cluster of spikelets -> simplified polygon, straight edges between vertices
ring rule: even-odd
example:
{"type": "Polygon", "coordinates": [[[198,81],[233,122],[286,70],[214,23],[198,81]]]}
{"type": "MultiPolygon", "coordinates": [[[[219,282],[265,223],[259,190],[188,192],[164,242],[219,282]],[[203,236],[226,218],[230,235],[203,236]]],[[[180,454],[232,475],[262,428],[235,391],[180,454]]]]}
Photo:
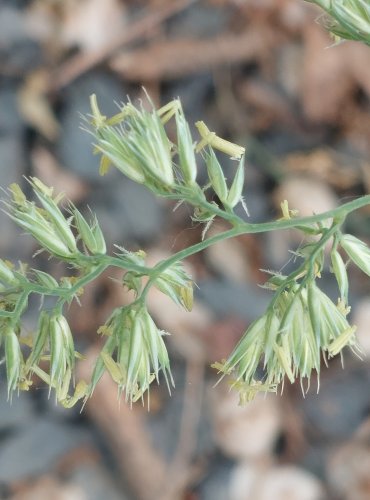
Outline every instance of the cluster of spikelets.
{"type": "Polygon", "coordinates": [[[329,16],[321,17],[320,19],[323,25],[336,37],[340,39],[344,39],[360,41],[370,45],[370,4],[368,0],[306,0],[316,4],[326,11],[329,16]]]}
{"type": "Polygon", "coordinates": [[[94,137],[95,152],[101,154],[100,174],[104,175],[112,164],[125,175],[139,184],[143,184],[157,195],[166,196],[183,194],[186,199],[191,191],[199,196],[204,193],[196,182],[197,168],[196,154],[201,152],[206,162],[210,185],[214,190],[224,207],[231,209],[242,200],[242,191],[244,183],[244,165],[243,160],[244,148],[219,137],[201,121],[195,124],[202,139],[195,146],[179,100],[174,100],[158,110],[152,109],[146,111],[145,106],[135,107],[130,102],[121,106],[119,113],[110,118],[103,116],[99,110],[95,95],[90,99],[93,115],[90,131],[94,137]],[[223,171],[213,150],[219,150],[233,158],[240,160],[237,172],[229,189],[223,171]],[[176,127],[176,142],[169,141],[164,125],[174,116],[176,127]]]}
{"type": "MultiPolygon", "coordinates": [[[[158,329],[147,311],[143,301],[115,310],[107,322],[99,331],[107,340],[98,359],[90,382],[81,381],[75,385],[75,360],[82,357],[75,350],[73,336],[63,312],[64,305],[78,298],[88,277],[95,277],[95,271],[102,265],[99,273],[111,264],[127,269],[121,284],[139,295],[141,290],[141,279],[146,273],[144,252],[129,252],[121,247],[113,258],[106,255],[106,245],[96,217],[89,222],[71,202],[66,206],[70,217],[65,217],[59,205],[61,196],[53,197],[53,190],[34,177],[28,180],[39,204],[28,199],[18,185],[10,186],[11,198],[5,202],[8,215],[23,229],[35,238],[43,250],[54,257],[68,262],[77,272],[76,276],[62,278],[59,282],[49,274],[35,269],[29,269],[22,263],[17,270],[10,262],[0,260],[0,316],[1,340],[4,344],[4,350],[9,398],[15,390],[28,390],[36,375],[55,390],[57,400],[67,407],[74,405],[79,399],[88,397],[93,391],[104,371],[108,371],[119,387],[119,393],[125,390],[126,399],[131,402],[143,396],[153,380],[159,378],[159,371],[163,373],[168,387],[173,384],[167,351],[163,339],[164,332],[158,329]],[[26,337],[22,331],[22,315],[26,312],[29,294],[55,297],[55,305],[41,312],[35,334],[26,337]]],[[[153,285],[186,309],[191,311],[193,298],[192,280],[180,262],[176,262],[153,279],[153,285]]]]}
{"type": "Polygon", "coordinates": [[[82,254],[78,249],[75,235],[71,227],[72,220],[78,233],[80,239],[88,251],[93,254],[104,254],[106,250],[105,240],[96,218],[89,224],[76,207],[70,201],[69,209],[72,219],[71,220],[66,219],[59,205],[63,195],[53,197],[53,188],[45,186],[39,179],[32,177],[29,182],[41,206],[37,206],[35,202],[28,200],[20,187],[16,183],[9,186],[12,197],[11,203],[5,202],[8,215],[23,229],[30,234],[40,243],[41,247],[57,258],[73,261],[82,254]]]}
{"type": "Polygon", "coordinates": [[[124,389],[126,400],[134,402],[142,398],[145,392],[149,390],[150,385],[155,378],[159,383],[159,376],[160,370],[165,378],[169,392],[173,382],[167,350],[163,340],[164,332],[158,329],[145,307],[140,306],[130,308],[122,307],[115,310],[104,326],[100,327],[98,332],[108,337],[92,376],[91,384],[94,388],[106,369],[118,385],[119,395],[124,389]]]}
{"type": "MultiPolygon", "coordinates": [[[[0,312],[1,338],[4,342],[7,379],[9,397],[14,390],[21,389],[27,390],[32,383],[34,373],[56,390],[58,400],[70,406],[71,398],[67,395],[74,382],[75,359],[80,356],[75,351],[73,338],[67,321],[62,312],[64,301],[69,302],[78,295],[79,289],[74,286],[75,277],[63,278],[58,282],[53,276],[40,270],[30,269],[24,264],[20,264],[18,270],[9,262],[0,260],[0,312]],[[44,310],[40,314],[37,328],[34,336],[25,336],[21,324],[22,316],[27,308],[29,295],[33,293],[43,296],[51,295],[56,298],[56,305],[48,311],[44,310]],[[43,369],[49,364],[48,373],[43,369]],[[30,353],[25,357],[26,349],[30,353]]],[[[59,205],[62,196],[53,197],[53,189],[46,186],[36,178],[30,178],[29,182],[39,205],[27,198],[19,186],[15,184],[10,186],[11,199],[5,203],[7,213],[19,226],[34,237],[44,251],[57,258],[68,262],[83,274],[90,267],[83,258],[93,255],[104,255],[106,251],[105,240],[95,216],[89,223],[73,204],[69,204],[70,218],[66,219],[59,205]]],[[[78,392],[82,391],[79,385],[78,392]]]]}
{"type": "Polygon", "coordinates": [[[348,305],[348,281],[346,265],[338,249],[340,245],[353,263],[370,276],[370,250],[366,244],[354,236],[337,232],[334,238],[335,242],[331,251],[331,268],[337,280],[340,296],[336,305],[316,284],[316,278],[320,273],[305,275],[300,283],[296,281],[296,277],[274,274],[266,284],[266,288],[275,291],[275,295],[265,314],[251,324],[227,360],[213,365],[223,376],[231,375],[231,385],[239,390],[241,403],[251,400],[259,392],[276,392],[279,385],[283,388],[284,380],[288,379],[292,384],[299,378],[303,393],[308,390],[313,370],[317,373],[318,389],[321,359],[327,364],[327,359],[342,353],[344,347],[349,347],[356,355],[361,356],[361,349],[355,337],[356,327],[349,324],[347,316],[350,311],[348,305]],[[307,379],[307,389],[302,383],[307,379]]]}

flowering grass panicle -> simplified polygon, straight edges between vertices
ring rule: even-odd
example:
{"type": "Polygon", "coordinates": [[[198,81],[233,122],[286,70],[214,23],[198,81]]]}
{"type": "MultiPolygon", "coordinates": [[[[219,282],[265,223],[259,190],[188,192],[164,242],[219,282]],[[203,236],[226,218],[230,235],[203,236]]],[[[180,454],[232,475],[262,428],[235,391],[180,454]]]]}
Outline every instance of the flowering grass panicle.
{"type": "MultiPolygon", "coordinates": [[[[112,117],[101,115],[95,95],[91,97],[90,131],[94,137],[95,151],[102,156],[100,173],[107,174],[110,163],[132,180],[145,186],[155,194],[178,203],[186,203],[193,209],[192,220],[204,224],[201,240],[149,268],[144,250],[131,251],[116,245],[113,255],[109,254],[103,233],[95,215],[87,216],[71,202],[62,203],[63,197],[34,177],[28,179],[32,192],[29,200],[19,185],[10,185],[10,198],[4,202],[6,213],[26,232],[33,236],[42,251],[68,265],[68,276],[56,278],[43,271],[31,268],[24,263],[14,264],[0,259],[0,343],[6,368],[8,398],[16,391],[28,390],[37,377],[50,387],[60,404],[69,407],[91,396],[104,373],[109,374],[128,403],[143,401],[153,382],[164,380],[169,392],[174,384],[165,339],[166,335],[149,315],[146,301],[149,290],[154,286],[187,312],[192,309],[194,283],[182,261],[220,241],[245,234],[294,228],[301,231],[304,238],[314,236],[296,251],[297,267],[288,277],[274,272],[264,286],[273,292],[270,304],[263,315],[252,323],[228,358],[214,365],[222,377],[230,375],[232,387],[239,391],[242,404],[248,402],[259,392],[276,392],[286,382],[309,382],[314,371],[320,374],[322,361],[340,355],[347,346],[356,354],[360,353],[353,326],[348,322],[348,280],[346,258],[370,276],[370,250],[364,242],[340,231],[346,216],[353,211],[370,203],[370,196],[365,196],[322,214],[302,218],[283,201],[282,208],[283,216],[279,219],[257,224],[249,223],[234,212],[240,202],[248,215],[243,196],[245,168],[243,147],[219,137],[202,122],[196,124],[201,139],[194,142],[179,100],[175,99],[158,110],[151,104],[148,111],[141,103],[137,108],[130,102],[121,106],[117,114],[112,117]],[[75,351],[73,336],[66,317],[66,310],[72,301],[79,301],[85,287],[109,268],[119,269],[123,274],[120,284],[124,290],[132,290],[131,302],[114,310],[98,331],[104,339],[104,344],[96,360],[90,380],[76,381],[75,366],[81,355],[75,351]],[[330,264],[338,285],[338,304],[321,291],[318,284],[326,262],[328,243],[331,243],[330,264]],[[22,324],[32,294],[41,297],[41,308],[35,332],[25,334],[22,324]],[[216,218],[222,219],[230,228],[211,236],[207,236],[207,229],[216,218]],[[222,153],[236,160],[236,167],[222,168],[222,153]],[[198,175],[198,157],[205,160],[205,176],[198,175]],[[166,129],[170,119],[176,128],[170,139],[166,129]]],[[[347,8],[350,3],[341,2],[347,8]]]]}

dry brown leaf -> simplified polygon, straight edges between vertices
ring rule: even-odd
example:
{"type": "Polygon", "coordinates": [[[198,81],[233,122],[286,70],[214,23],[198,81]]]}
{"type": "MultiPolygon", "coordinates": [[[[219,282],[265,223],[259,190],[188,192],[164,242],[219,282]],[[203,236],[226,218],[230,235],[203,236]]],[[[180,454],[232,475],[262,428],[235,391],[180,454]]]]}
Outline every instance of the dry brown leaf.
{"type": "Polygon", "coordinates": [[[25,120],[50,141],[54,141],[58,136],[60,127],[52,109],[46,94],[49,88],[49,74],[43,69],[37,70],[30,74],[21,88],[18,93],[18,103],[19,109],[25,120]]]}
{"type": "Polygon", "coordinates": [[[343,103],[353,95],[356,84],[348,68],[345,55],[345,44],[329,48],[333,43],[327,33],[320,27],[317,24],[309,23],[304,31],[305,51],[303,69],[303,76],[302,97],[304,112],[308,119],[320,123],[335,123],[342,118],[342,110],[343,103]]]}
{"type": "Polygon", "coordinates": [[[331,456],[327,466],[327,478],[330,486],[336,498],[344,498],[350,500],[368,500],[370,497],[370,463],[369,428],[370,430],[369,422],[366,422],[364,432],[361,433],[361,438],[355,438],[336,449],[331,456]]]}
{"type": "Polygon", "coordinates": [[[54,187],[56,192],[64,192],[69,200],[75,203],[82,201],[87,195],[89,190],[88,186],[77,176],[71,172],[64,170],[59,164],[55,157],[46,149],[40,146],[32,150],[31,155],[31,159],[34,173],[46,184],[54,187]]]}
{"type": "Polygon", "coordinates": [[[317,149],[308,153],[296,152],[290,154],[283,159],[281,163],[288,174],[299,173],[308,175],[329,183],[333,187],[341,189],[346,189],[351,188],[362,180],[362,173],[361,168],[356,168],[353,162],[337,153],[328,149],[317,149]]]}
{"type": "Polygon", "coordinates": [[[54,500],[87,500],[85,493],[78,485],[65,485],[52,476],[44,475],[37,479],[32,485],[28,485],[21,491],[12,495],[11,500],[50,500],[51,498],[54,500]]]}
{"type": "MultiPolygon", "coordinates": [[[[106,373],[95,388],[93,396],[87,401],[86,410],[93,422],[97,425],[104,436],[116,459],[117,466],[129,485],[134,495],[137,500],[156,500],[161,497],[157,495],[163,487],[166,476],[166,464],[159,452],[152,444],[144,423],[143,410],[140,406],[136,405],[131,408],[123,400],[120,406],[117,397],[117,385],[106,373]]],[[[91,348],[85,355],[85,360],[79,364],[78,373],[79,377],[85,380],[90,380],[94,363],[100,352],[100,348],[91,348]]]]}
{"type": "Polygon", "coordinates": [[[241,99],[248,107],[249,113],[252,113],[253,117],[250,129],[253,131],[265,130],[273,125],[277,123],[281,126],[297,126],[297,121],[291,104],[285,96],[277,89],[275,85],[270,84],[258,78],[249,78],[242,83],[239,87],[239,94],[241,99]]]}
{"type": "Polygon", "coordinates": [[[252,27],[242,34],[227,34],[204,40],[184,39],[173,39],[155,43],[143,49],[139,49],[124,53],[111,60],[111,67],[127,79],[135,81],[146,81],[178,78],[196,72],[212,68],[221,64],[231,64],[254,60],[259,58],[277,42],[278,33],[270,28],[262,28],[254,29],[252,27]]]}
{"type": "Polygon", "coordinates": [[[370,155],[370,128],[369,111],[359,103],[351,102],[347,102],[342,104],[345,110],[345,122],[343,123],[342,136],[344,141],[348,141],[356,151],[357,150],[367,157],[370,155]]]}
{"type": "Polygon", "coordinates": [[[349,70],[358,84],[370,98],[370,66],[369,62],[370,56],[370,47],[364,44],[353,42],[347,42],[344,46],[345,57],[346,61],[345,62],[349,70]]]}

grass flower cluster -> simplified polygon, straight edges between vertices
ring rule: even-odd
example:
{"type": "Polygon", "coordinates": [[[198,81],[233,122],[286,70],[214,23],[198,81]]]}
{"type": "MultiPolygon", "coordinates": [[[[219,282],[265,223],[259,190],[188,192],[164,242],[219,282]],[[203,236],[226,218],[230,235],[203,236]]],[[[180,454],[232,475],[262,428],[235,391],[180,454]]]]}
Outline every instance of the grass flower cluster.
{"type": "Polygon", "coordinates": [[[27,179],[35,196],[29,201],[18,185],[11,185],[5,205],[7,213],[20,227],[34,237],[44,251],[52,257],[67,262],[75,274],[58,281],[47,273],[21,265],[17,268],[8,262],[0,260],[0,319],[9,398],[14,391],[27,390],[38,376],[54,390],[57,400],[68,407],[90,396],[104,373],[108,372],[129,404],[143,398],[153,381],[163,378],[169,390],[173,383],[165,340],[166,334],[155,324],[146,307],[146,296],[152,285],[189,312],[193,303],[193,281],[182,265],[183,259],[221,240],[242,234],[296,227],[307,236],[315,234],[316,240],[310,241],[300,250],[301,265],[288,277],[273,272],[265,286],[274,293],[266,313],[251,325],[227,360],[214,365],[223,376],[230,375],[232,386],[239,390],[242,402],[250,401],[258,392],[274,391],[286,381],[310,380],[313,371],[320,372],[321,361],[337,355],[347,346],[359,353],[354,329],[348,322],[348,280],[345,256],[370,276],[370,249],[361,241],[340,231],[347,214],[370,201],[365,197],[323,214],[301,218],[283,202],[281,219],[267,223],[250,224],[235,214],[234,207],[240,202],[246,208],[242,195],[244,182],[244,148],[218,137],[201,121],[199,143],[193,141],[179,101],[175,100],[159,110],[123,105],[116,116],[107,118],[100,114],[96,100],[92,95],[92,115],[90,123],[96,149],[102,156],[101,174],[106,174],[107,162],[160,196],[193,206],[193,219],[204,223],[203,240],[175,254],[149,269],[144,251],[132,252],[118,246],[114,255],[107,255],[104,237],[95,214],[89,220],[70,202],[61,203],[63,198],[36,178],[27,179]],[[98,331],[105,340],[90,381],[75,381],[75,362],[81,355],[75,351],[73,337],[65,315],[68,304],[83,294],[83,287],[111,266],[125,270],[121,285],[135,293],[132,303],[116,309],[98,331]],[[25,336],[22,330],[22,317],[28,306],[30,294],[55,297],[54,306],[41,310],[37,328],[32,336],[25,336]],[[336,305],[320,290],[317,282],[324,264],[324,247],[332,240],[331,265],[338,283],[339,301],[336,305]],[[231,228],[208,239],[205,232],[216,217],[223,218],[231,228]],[[236,167],[230,181],[226,179],[219,157],[220,151],[235,159],[236,167]],[[203,158],[209,180],[202,186],[197,183],[197,154],[203,158]],[[177,132],[176,143],[170,140],[166,131],[166,121],[174,119],[177,132]],[[324,223],[332,219],[331,227],[324,223]]]}
{"type": "MultiPolygon", "coordinates": [[[[66,408],[90,397],[105,371],[117,383],[119,397],[122,393],[129,403],[144,399],[152,383],[163,379],[169,390],[174,385],[165,339],[168,334],[160,329],[151,317],[146,305],[147,292],[154,286],[187,311],[192,310],[194,282],[182,264],[184,259],[220,241],[240,235],[295,228],[301,232],[308,242],[295,253],[300,263],[288,277],[271,271],[265,286],[272,294],[270,305],[262,316],[252,323],[228,358],[214,364],[221,377],[228,376],[231,384],[240,394],[241,404],[250,401],[259,392],[275,392],[287,382],[300,381],[304,392],[308,388],[313,372],[320,374],[321,362],[342,354],[347,347],[359,356],[361,350],[356,340],[355,329],[346,318],[349,313],[347,264],[351,262],[370,277],[370,249],[362,240],[343,232],[343,224],[348,214],[370,203],[370,196],[364,196],[325,213],[302,218],[283,201],[281,218],[253,225],[247,221],[248,211],[243,195],[244,179],[244,148],[218,136],[202,121],[195,123],[200,137],[194,141],[179,99],[173,100],[158,110],[149,102],[149,107],[124,103],[113,117],[103,116],[93,94],[87,128],[93,137],[95,153],[101,156],[100,173],[105,176],[111,166],[159,196],[192,207],[192,219],[204,225],[201,241],[183,249],[152,267],[147,266],[144,251],[132,252],[117,245],[114,254],[108,255],[103,233],[95,215],[86,218],[76,206],[34,177],[27,179],[33,194],[29,200],[18,184],[8,187],[8,198],[4,201],[5,211],[14,222],[38,242],[39,250],[68,265],[71,274],[58,280],[49,274],[20,262],[17,266],[0,258],[0,361],[5,364],[8,397],[21,390],[28,390],[37,378],[45,382],[66,408]],[[68,304],[78,301],[86,285],[112,266],[123,270],[122,287],[134,292],[132,302],[114,310],[98,331],[105,341],[94,367],[91,379],[76,381],[75,362],[83,357],[75,349],[73,336],[67,320],[68,304]],[[330,264],[338,285],[338,302],[334,303],[318,286],[326,258],[324,249],[330,246],[330,264]],[[26,334],[22,324],[31,295],[39,295],[42,305],[37,326],[32,334],[26,334]],[[206,232],[216,217],[228,223],[229,229],[208,238],[206,232]],[[227,178],[221,165],[222,154],[236,161],[227,178]],[[208,179],[203,186],[197,180],[199,159],[204,163],[208,179]],[[242,218],[233,211],[239,203],[244,207],[246,217],[242,218]],[[174,125],[175,133],[170,135],[167,130],[169,120],[174,125]]],[[[316,0],[335,20],[330,30],[340,36],[369,42],[370,26],[369,4],[364,0],[316,0]]]]}

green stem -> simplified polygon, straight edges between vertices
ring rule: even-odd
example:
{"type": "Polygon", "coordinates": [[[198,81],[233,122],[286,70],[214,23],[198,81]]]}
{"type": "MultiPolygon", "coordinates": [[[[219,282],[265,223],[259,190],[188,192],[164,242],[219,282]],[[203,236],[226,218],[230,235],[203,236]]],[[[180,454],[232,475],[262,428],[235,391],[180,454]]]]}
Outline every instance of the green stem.
{"type": "MultiPolygon", "coordinates": [[[[237,236],[245,234],[253,234],[272,231],[290,229],[300,226],[308,226],[312,224],[324,221],[331,218],[335,219],[342,222],[348,214],[364,206],[370,204],[370,194],[362,197],[342,205],[339,207],[316,215],[289,219],[285,219],[263,223],[252,224],[245,222],[234,214],[233,221],[235,223],[237,217],[238,223],[231,229],[223,232],[196,244],[186,248],[172,255],[168,258],[158,263],[150,272],[150,278],[143,290],[140,299],[144,300],[150,288],[158,276],[169,267],[175,263],[201,251],[218,242],[237,236]]],[[[202,201],[202,205],[208,209],[218,213],[220,211],[225,214],[221,209],[214,210],[214,205],[206,201],[202,201]]]]}
{"type": "MultiPolygon", "coordinates": [[[[234,213],[227,212],[198,195],[187,197],[186,201],[196,206],[200,206],[217,216],[221,217],[232,224],[232,228],[184,249],[172,255],[151,268],[113,256],[103,255],[86,256],[80,253],[79,260],[89,265],[95,264],[91,270],[79,279],[70,287],[60,287],[54,290],[38,284],[27,281],[21,284],[22,292],[14,311],[0,311],[0,317],[8,317],[17,318],[29,295],[33,293],[58,297],[63,303],[69,300],[83,287],[95,279],[109,267],[117,267],[121,269],[134,271],[144,276],[150,276],[148,281],[137,301],[143,302],[150,288],[160,274],[173,264],[199,252],[218,242],[241,235],[288,229],[298,227],[307,227],[313,224],[332,218],[339,222],[333,225],[337,227],[349,213],[370,204],[370,195],[364,196],[326,212],[312,216],[280,220],[263,223],[252,224],[244,221],[234,213]]],[[[327,240],[327,235],[319,241],[327,240]]]]}

